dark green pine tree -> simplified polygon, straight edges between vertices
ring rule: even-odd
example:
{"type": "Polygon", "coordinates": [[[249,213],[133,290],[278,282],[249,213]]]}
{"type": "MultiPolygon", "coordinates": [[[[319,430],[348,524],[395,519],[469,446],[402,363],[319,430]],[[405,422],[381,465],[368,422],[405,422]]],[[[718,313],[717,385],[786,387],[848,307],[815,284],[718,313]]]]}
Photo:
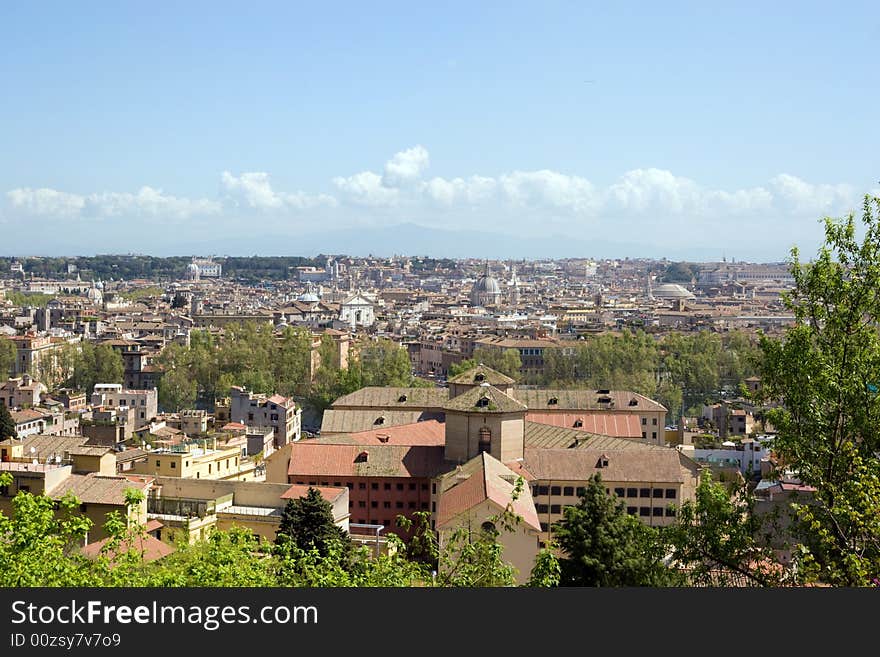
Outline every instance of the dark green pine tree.
{"type": "Polygon", "coordinates": [[[555,541],[564,554],[559,560],[561,569],[560,586],[590,586],[613,587],[638,586],[667,586],[676,584],[676,575],[662,562],[666,550],[657,531],[626,513],[622,502],[606,493],[600,474],[592,476],[577,506],[566,507],[563,519],[554,526],[555,541]]]}
{"type": "Polygon", "coordinates": [[[11,437],[15,437],[17,434],[14,420],[12,418],[10,413],[5,404],[0,403],[0,440],[4,440],[11,437]]]}
{"type": "Polygon", "coordinates": [[[317,549],[319,555],[326,556],[335,545],[344,554],[348,554],[351,547],[351,541],[347,533],[334,522],[331,504],[325,500],[317,489],[310,487],[305,497],[290,499],[284,509],[275,542],[279,547],[292,546],[305,550],[317,549]]]}

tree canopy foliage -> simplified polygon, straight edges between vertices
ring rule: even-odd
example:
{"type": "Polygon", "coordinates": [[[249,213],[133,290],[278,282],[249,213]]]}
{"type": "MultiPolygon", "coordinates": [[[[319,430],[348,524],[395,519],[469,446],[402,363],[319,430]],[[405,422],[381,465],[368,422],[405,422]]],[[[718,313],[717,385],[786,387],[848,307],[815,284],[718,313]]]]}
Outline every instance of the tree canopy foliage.
{"type": "Polygon", "coordinates": [[[825,218],[825,242],[814,261],[802,264],[797,248],[792,250],[792,270],[796,287],[784,297],[786,306],[795,313],[796,322],[781,339],[763,336],[762,397],[765,402],[779,404],[768,415],[778,433],[774,446],[782,467],[797,475],[804,484],[816,488],[812,503],[799,506],[802,564],[803,574],[830,584],[863,585],[880,576],[880,458],[880,331],[880,198],[865,197],[861,220],[863,236],[858,240],[855,215],[840,220],[825,218]]]}

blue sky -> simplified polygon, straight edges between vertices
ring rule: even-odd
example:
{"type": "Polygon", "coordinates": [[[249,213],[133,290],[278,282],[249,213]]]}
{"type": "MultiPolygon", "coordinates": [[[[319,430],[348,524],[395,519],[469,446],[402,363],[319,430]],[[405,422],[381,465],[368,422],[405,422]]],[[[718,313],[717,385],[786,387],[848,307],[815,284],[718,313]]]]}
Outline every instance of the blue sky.
{"type": "Polygon", "coordinates": [[[741,259],[783,259],[793,243],[813,253],[822,233],[817,219],[858,209],[863,193],[878,193],[880,13],[877,3],[688,3],[662,2],[228,3],[214,2],[34,2],[0,5],[0,229],[0,253],[141,251],[162,254],[176,241],[192,244],[207,236],[233,244],[249,226],[274,235],[276,251],[296,253],[296,235],[341,230],[374,230],[409,223],[447,230],[486,230],[524,237],[557,236],[563,256],[567,239],[621,243],[619,256],[739,254],[741,259]]]}

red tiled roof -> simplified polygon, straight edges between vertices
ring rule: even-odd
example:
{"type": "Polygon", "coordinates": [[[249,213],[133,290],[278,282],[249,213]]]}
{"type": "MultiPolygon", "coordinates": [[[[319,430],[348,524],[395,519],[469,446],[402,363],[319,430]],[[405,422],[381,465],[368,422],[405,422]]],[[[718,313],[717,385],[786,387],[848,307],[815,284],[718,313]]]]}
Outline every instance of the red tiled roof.
{"type": "Polygon", "coordinates": [[[432,477],[442,470],[444,454],[444,446],[373,445],[367,446],[343,444],[314,444],[298,442],[292,444],[288,472],[289,476],[364,476],[387,477],[432,477]],[[361,457],[361,453],[366,453],[366,460],[361,457]]]}
{"type": "Polygon", "coordinates": [[[517,474],[493,457],[484,452],[470,461],[461,468],[446,475],[440,486],[452,484],[440,493],[437,524],[441,526],[486,500],[490,500],[500,509],[505,509],[508,505],[512,505],[513,511],[520,516],[525,524],[536,530],[540,531],[540,524],[529,487],[524,487],[518,498],[513,500],[512,495],[517,474]]]}
{"type": "Polygon", "coordinates": [[[579,430],[590,433],[620,437],[641,438],[640,420],[638,415],[629,413],[622,414],[578,412],[569,413],[535,412],[529,411],[526,415],[526,421],[579,430]],[[581,426],[575,426],[579,419],[581,426]]]}
{"type": "Polygon", "coordinates": [[[298,499],[306,496],[310,488],[315,488],[321,494],[323,498],[329,502],[333,502],[345,493],[346,488],[334,487],[311,486],[294,484],[286,491],[281,495],[281,499],[298,499]]]}
{"type": "Polygon", "coordinates": [[[419,422],[348,434],[348,438],[358,444],[369,445],[374,444],[440,446],[445,445],[445,424],[435,420],[419,422]]]}
{"type": "Polygon", "coordinates": [[[477,475],[471,475],[464,481],[456,485],[442,494],[440,498],[437,519],[437,527],[442,526],[458,515],[479,504],[487,498],[484,477],[477,475]]]}
{"type": "MultiPolygon", "coordinates": [[[[174,552],[175,548],[149,535],[135,537],[129,541],[123,541],[118,550],[111,550],[106,553],[111,562],[115,561],[117,554],[123,554],[132,549],[143,554],[144,561],[152,561],[166,556],[174,552]]],[[[102,549],[110,539],[106,539],[88,544],[81,549],[82,554],[90,559],[100,557],[102,549]]]]}
{"type": "Polygon", "coordinates": [[[221,430],[244,430],[248,427],[244,424],[236,422],[229,422],[222,427],[221,430]]]}

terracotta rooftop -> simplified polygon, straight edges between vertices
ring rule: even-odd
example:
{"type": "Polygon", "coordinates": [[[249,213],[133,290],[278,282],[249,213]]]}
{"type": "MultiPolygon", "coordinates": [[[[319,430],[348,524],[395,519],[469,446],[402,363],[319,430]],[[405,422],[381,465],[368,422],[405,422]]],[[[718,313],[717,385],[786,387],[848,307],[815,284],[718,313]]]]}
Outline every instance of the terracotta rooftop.
{"type": "Polygon", "coordinates": [[[599,473],[604,480],[614,482],[637,482],[680,483],[685,482],[685,469],[699,470],[699,466],[676,450],[667,448],[618,450],[606,449],[556,449],[526,448],[524,452],[523,467],[541,480],[566,481],[586,481],[592,474],[599,473]],[[601,457],[605,457],[607,465],[599,468],[601,457]]]}
{"type": "Polygon", "coordinates": [[[440,410],[448,400],[448,389],[442,388],[421,388],[369,386],[344,396],[333,402],[331,409],[348,408],[379,408],[393,410],[420,410],[433,409],[440,410]]]}
{"type": "Polygon", "coordinates": [[[292,443],[288,472],[290,477],[329,476],[419,477],[432,477],[442,470],[444,453],[444,447],[440,446],[375,445],[367,446],[340,444],[314,444],[310,441],[292,443]]]}
{"type": "Polygon", "coordinates": [[[281,499],[298,499],[306,496],[310,488],[315,488],[325,500],[332,503],[346,492],[346,488],[333,487],[311,486],[294,484],[285,492],[281,495],[281,499]]]}
{"type": "Polygon", "coordinates": [[[605,411],[627,411],[631,412],[648,411],[664,411],[668,410],[657,402],[637,393],[617,390],[575,390],[533,389],[515,388],[511,395],[528,407],[531,411],[548,410],[571,411],[582,410],[605,411]]]}
{"type": "Polygon", "coordinates": [[[447,382],[453,384],[459,384],[478,385],[484,382],[494,386],[505,385],[512,385],[515,381],[511,378],[481,363],[479,365],[463,372],[454,377],[448,379],[447,382]]]}
{"type": "Polygon", "coordinates": [[[443,413],[439,411],[435,412],[419,409],[409,410],[360,409],[336,409],[330,408],[324,412],[321,427],[321,434],[338,433],[354,433],[403,425],[407,425],[432,419],[440,421],[443,417],[443,413]]]}
{"type": "Polygon", "coordinates": [[[428,420],[426,421],[394,426],[377,428],[364,431],[328,436],[308,441],[313,443],[334,444],[379,445],[383,444],[396,445],[402,445],[441,446],[445,445],[445,424],[436,420],[428,420]]]}
{"type": "Polygon", "coordinates": [[[122,476],[108,476],[92,473],[85,475],[72,474],[52,489],[48,494],[55,499],[60,499],[69,493],[75,495],[82,503],[93,504],[124,506],[125,502],[125,491],[130,488],[142,490],[148,487],[147,482],[137,482],[122,476]]]}
{"type": "Polygon", "coordinates": [[[501,511],[510,505],[515,513],[522,517],[524,524],[540,532],[540,524],[528,486],[524,486],[518,498],[513,500],[512,495],[518,475],[496,459],[487,453],[482,453],[460,467],[444,475],[441,480],[437,518],[437,527],[445,525],[463,513],[487,500],[491,500],[501,511]]]}
{"type": "MultiPolygon", "coordinates": [[[[115,561],[118,555],[126,553],[133,550],[142,554],[144,561],[153,561],[164,557],[174,552],[175,548],[147,534],[127,541],[123,541],[117,549],[110,550],[105,554],[111,562],[115,561]]],[[[88,558],[97,558],[101,555],[101,551],[110,539],[108,538],[88,544],[81,549],[81,553],[88,558]]]]}
{"type": "Polygon", "coordinates": [[[567,428],[594,434],[622,437],[641,438],[642,431],[638,415],[629,413],[624,414],[601,412],[567,412],[559,413],[536,411],[538,412],[529,411],[526,416],[526,420],[531,422],[567,428]]]}
{"type": "Polygon", "coordinates": [[[506,413],[523,412],[527,410],[525,406],[517,400],[491,385],[481,384],[450,400],[442,407],[447,411],[453,411],[475,413],[506,413]]]}

